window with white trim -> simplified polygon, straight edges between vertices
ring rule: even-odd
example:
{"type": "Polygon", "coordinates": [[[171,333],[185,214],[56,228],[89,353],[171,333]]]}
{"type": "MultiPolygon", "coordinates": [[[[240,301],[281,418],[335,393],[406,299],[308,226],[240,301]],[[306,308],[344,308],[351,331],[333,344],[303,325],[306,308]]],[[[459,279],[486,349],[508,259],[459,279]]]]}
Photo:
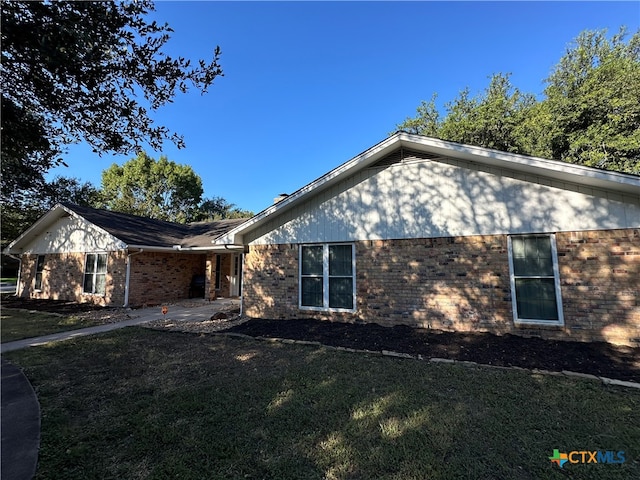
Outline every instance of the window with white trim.
{"type": "Polygon", "coordinates": [[[37,258],[35,276],[35,284],[34,286],[35,290],[41,290],[42,286],[42,279],[45,259],[45,255],[38,255],[37,258]]]}
{"type": "Polygon", "coordinates": [[[510,236],[508,240],[511,289],[514,318],[516,323],[529,323],[553,325],[563,325],[563,315],[555,235],[522,235],[520,236],[510,236]]]}
{"type": "Polygon", "coordinates": [[[316,245],[301,245],[300,250],[300,261],[299,304],[302,309],[354,311],[355,307],[355,257],[353,244],[318,244],[316,245]]]}
{"type": "Polygon", "coordinates": [[[86,254],[85,265],[83,288],[84,293],[100,295],[105,295],[106,291],[107,253],[97,253],[95,254],[86,254]]]}

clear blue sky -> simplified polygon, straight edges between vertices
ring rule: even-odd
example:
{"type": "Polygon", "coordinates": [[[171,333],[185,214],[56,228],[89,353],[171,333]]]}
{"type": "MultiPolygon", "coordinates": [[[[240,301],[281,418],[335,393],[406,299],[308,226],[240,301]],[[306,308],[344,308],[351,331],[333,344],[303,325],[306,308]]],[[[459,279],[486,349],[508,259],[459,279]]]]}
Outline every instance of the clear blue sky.
{"type": "MultiPolygon", "coordinates": [[[[417,105],[437,91],[439,108],[468,86],[474,95],[485,89],[492,73],[512,73],[511,82],[522,91],[541,95],[545,79],[573,39],[583,30],[607,28],[612,35],[624,24],[632,34],[640,28],[640,2],[199,2],[157,2],[154,19],[168,22],[175,31],[165,49],[170,55],[209,60],[216,45],[222,48],[221,64],[225,72],[203,97],[194,89],[154,115],[156,121],[185,136],[186,148],[181,150],[167,142],[162,152],[147,151],[154,159],[163,154],[177,163],[189,164],[202,179],[206,197],[220,196],[242,208],[258,212],[271,204],[273,197],[282,192],[292,192],[385,138],[403,119],[414,115],[417,105]]],[[[50,173],[76,177],[100,186],[101,172],[115,162],[121,164],[133,156],[94,155],[85,145],[76,145],[64,157],[70,168],[56,168],[50,173]]]]}

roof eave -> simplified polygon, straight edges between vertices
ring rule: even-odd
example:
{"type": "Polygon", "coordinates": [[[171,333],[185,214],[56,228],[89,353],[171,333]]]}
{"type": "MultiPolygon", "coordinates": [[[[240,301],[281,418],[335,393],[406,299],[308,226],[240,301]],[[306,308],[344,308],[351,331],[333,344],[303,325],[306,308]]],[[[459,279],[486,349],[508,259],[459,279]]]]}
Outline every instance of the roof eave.
{"type": "Polygon", "coordinates": [[[446,156],[497,167],[505,168],[526,174],[540,175],[561,181],[567,181],[595,187],[635,194],[640,194],[640,178],[633,175],[612,171],[608,171],[561,161],[512,153],[503,152],[482,147],[467,145],[400,132],[401,145],[413,149],[422,150],[446,156]]]}
{"type": "Polygon", "coordinates": [[[285,212],[309,196],[319,193],[360,169],[365,168],[400,146],[486,165],[513,170],[520,173],[547,177],[561,181],[565,181],[618,192],[640,195],[640,179],[632,175],[610,171],[605,171],[555,160],[503,152],[482,147],[471,146],[403,132],[398,132],[303,187],[278,203],[270,206],[250,219],[231,230],[227,234],[217,238],[211,242],[221,244],[226,242],[237,245],[243,244],[243,235],[261,225],[271,216],[285,212]]]}
{"type": "Polygon", "coordinates": [[[242,234],[266,222],[266,218],[278,213],[282,213],[288,210],[308,196],[316,194],[321,191],[332,186],[351,174],[354,169],[363,168],[374,163],[394,149],[400,140],[399,134],[395,134],[356,156],[322,176],[301,188],[276,204],[270,206],[250,219],[231,230],[225,235],[213,240],[212,243],[221,244],[227,242],[236,245],[243,245],[242,234]]]}
{"type": "Polygon", "coordinates": [[[52,224],[60,218],[57,214],[62,210],[72,215],[76,215],[73,211],[58,202],[53,208],[43,215],[3,250],[3,253],[8,254],[22,254],[23,248],[16,250],[15,248],[22,243],[23,240],[35,232],[39,232],[41,228],[43,229],[48,225],[52,224]]]}

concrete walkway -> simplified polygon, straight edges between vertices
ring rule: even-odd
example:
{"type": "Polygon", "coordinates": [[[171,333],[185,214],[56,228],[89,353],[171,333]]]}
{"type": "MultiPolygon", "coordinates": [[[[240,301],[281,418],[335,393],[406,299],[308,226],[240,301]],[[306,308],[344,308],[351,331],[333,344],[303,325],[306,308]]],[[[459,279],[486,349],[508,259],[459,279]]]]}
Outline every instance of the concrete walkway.
{"type": "Polygon", "coordinates": [[[239,305],[239,299],[220,299],[213,302],[204,302],[200,305],[194,306],[169,305],[167,314],[163,315],[160,307],[150,307],[132,311],[133,318],[123,321],[52,334],[44,336],[14,341],[0,344],[0,353],[8,352],[24,348],[38,346],[53,342],[57,342],[110,331],[122,328],[141,324],[156,320],[169,319],[176,321],[187,320],[208,320],[216,312],[231,305],[239,305]]]}
{"type": "Polygon", "coordinates": [[[1,431],[1,480],[30,480],[34,477],[36,470],[40,440],[40,406],[34,391],[31,385],[21,370],[2,358],[1,367],[1,399],[0,403],[1,431]]]}
{"type": "MultiPolygon", "coordinates": [[[[2,358],[1,385],[1,480],[30,480],[35,476],[40,442],[40,406],[32,386],[22,371],[2,358]]],[[[0,344],[0,353],[97,334],[161,319],[170,319],[174,321],[189,320],[208,320],[216,312],[231,306],[239,306],[239,299],[220,299],[213,302],[203,302],[197,306],[169,305],[166,315],[162,313],[161,307],[153,307],[131,311],[134,318],[124,321],[118,322],[0,344]]]]}

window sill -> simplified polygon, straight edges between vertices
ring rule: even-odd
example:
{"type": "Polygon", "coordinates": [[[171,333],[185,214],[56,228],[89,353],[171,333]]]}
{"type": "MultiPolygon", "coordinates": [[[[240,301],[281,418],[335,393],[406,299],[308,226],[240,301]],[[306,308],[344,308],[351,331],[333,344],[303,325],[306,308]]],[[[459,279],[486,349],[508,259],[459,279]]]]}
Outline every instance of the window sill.
{"type": "Polygon", "coordinates": [[[335,313],[355,313],[357,309],[348,309],[334,308],[314,307],[298,306],[299,310],[306,312],[312,312],[335,313]]]}
{"type": "Polygon", "coordinates": [[[556,321],[534,320],[513,320],[516,327],[524,328],[528,328],[533,327],[537,328],[560,329],[564,327],[564,322],[560,321],[556,321]]]}
{"type": "Polygon", "coordinates": [[[86,292],[82,292],[82,295],[94,297],[106,298],[106,292],[105,294],[86,292]]]}

